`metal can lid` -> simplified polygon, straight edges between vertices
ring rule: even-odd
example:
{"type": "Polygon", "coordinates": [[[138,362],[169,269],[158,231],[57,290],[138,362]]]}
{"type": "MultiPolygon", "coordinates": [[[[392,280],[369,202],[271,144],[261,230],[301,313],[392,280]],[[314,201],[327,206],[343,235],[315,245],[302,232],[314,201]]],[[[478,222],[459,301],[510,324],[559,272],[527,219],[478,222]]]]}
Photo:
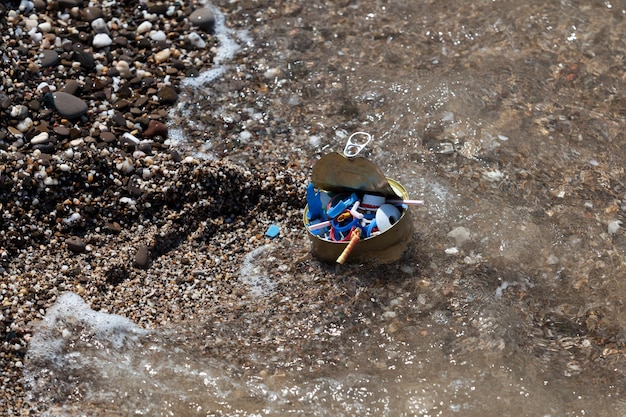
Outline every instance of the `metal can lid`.
{"type": "Polygon", "coordinates": [[[314,165],[312,173],[312,181],[316,188],[332,192],[344,192],[349,191],[382,196],[389,198],[397,198],[398,196],[389,183],[387,178],[375,164],[367,159],[362,157],[347,158],[341,154],[334,152],[325,155],[314,165]]]}

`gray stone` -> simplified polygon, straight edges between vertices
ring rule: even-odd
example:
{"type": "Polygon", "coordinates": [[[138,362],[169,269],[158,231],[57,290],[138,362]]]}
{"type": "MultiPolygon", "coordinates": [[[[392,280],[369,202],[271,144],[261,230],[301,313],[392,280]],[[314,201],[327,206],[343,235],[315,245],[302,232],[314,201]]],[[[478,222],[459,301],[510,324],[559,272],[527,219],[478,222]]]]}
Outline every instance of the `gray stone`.
{"type": "Polygon", "coordinates": [[[66,244],[68,249],[73,252],[81,253],[85,251],[86,247],[86,245],[84,241],[80,238],[76,236],[70,236],[72,237],[68,237],[65,241],[66,244]]]}
{"type": "Polygon", "coordinates": [[[77,92],[80,87],[80,84],[75,80],[69,80],[64,86],[62,90],[62,92],[72,95],[73,95],[77,92]]]}
{"type": "Polygon", "coordinates": [[[53,95],[54,102],[54,106],[57,112],[62,116],[71,119],[79,117],[86,113],[88,109],[87,103],[81,99],[77,97],[67,93],[61,92],[55,92],[53,95]]]}
{"type": "Polygon", "coordinates": [[[205,7],[194,10],[189,17],[190,22],[194,25],[208,33],[214,33],[215,25],[215,16],[213,12],[208,8],[205,7]]]}
{"type": "Polygon", "coordinates": [[[57,52],[53,50],[44,50],[42,53],[41,64],[43,67],[47,67],[52,66],[57,64],[59,60],[59,56],[57,52]]]}

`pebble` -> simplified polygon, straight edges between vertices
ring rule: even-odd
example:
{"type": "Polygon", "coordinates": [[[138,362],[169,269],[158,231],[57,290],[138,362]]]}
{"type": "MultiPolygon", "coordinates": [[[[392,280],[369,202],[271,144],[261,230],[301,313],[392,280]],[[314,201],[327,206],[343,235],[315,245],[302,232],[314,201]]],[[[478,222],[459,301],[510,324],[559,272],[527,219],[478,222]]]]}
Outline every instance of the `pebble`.
{"type": "Polygon", "coordinates": [[[200,35],[195,32],[193,32],[188,35],[188,38],[191,44],[195,47],[199,49],[202,49],[206,47],[206,42],[204,41],[200,35]]]}
{"type": "Polygon", "coordinates": [[[165,41],[167,38],[167,36],[164,31],[160,30],[156,31],[151,31],[149,36],[153,41],[157,41],[157,42],[161,41],[165,41]]]}
{"type": "Polygon", "coordinates": [[[64,137],[69,136],[70,132],[70,130],[65,126],[61,125],[53,127],[53,131],[58,135],[64,137]]]}
{"type": "Polygon", "coordinates": [[[110,46],[113,42],[110,36],[106,33],[97,33],[94,37],[92,43],[92,45],[96,48],[101,48],[105,47],[110,46]]]}
{"type": "Polygon", "coordinates": [[[91,24],[92,27],[97,34],[108,34],[109,32],[107,25],[104,19],[100,17],[92,21],[91,24]]]}
{"type": "Polygon", "coordinates": [[[212,34],[214,33],[215,25],[215,16],[212,10],[206,7],[202,7],[193,11],[189,17],[189,20],[192,24],[205,31],[212,34]]]}
{"type": "Polygon", "coordinates": [[[74,96],[80,87],[79,83],[75,80],[69,80],[64,86],[62,90],[62,92],[69,94],[74,96]]]}
{"type": "Polygon", "coordinates": [[[143,268],[147,267],[149,265],[150,259],[149,249],[147,245],[141,244],[137,249],[135,256],[135,263],[138,267],[143,268]]]}
{"type": "Polygon", "coordinates": [[[30,142],[34,145],[36,144],[40,144],[47,143],[49,140],[49,136],[48,132],[41,132],[41,133],[33,137],[30,142]]]}
{"type": "Polygon", "coordinates": [[[160,136],[164,138],[167,137],[168,130],[167,125],[159,121],[155,120],[151,120],[149,123],[148,128],[143,132],[143,136],[147,138],[152,138],[156,136],[160,136]]]}
{"type": "Polygon", "coordinates": [[[174,88],[170,86],[165,86],[160,89],[157,93],[158,98],[161,103],[169,105],[176,103],[178,99],[178,94],[174,88]]]}
{"type": "Polygon", "coordinates": [[[149,32],[152,28],[152,23],[151,23],[148,21],[144,21],[137,27],[136,32],[138,34],[143,34],[149,32]]]}
{"type": "Polygon", "coordinates": [[[55,92],[53,95],[54,104],[55,108],[60,115],[67,118],[72,119],[79,117],[86,113],[88,109],[86,102],[79,98],[70,94],[62,92],[55,92]]]}
{"type": "Polygon", "coordinates": [[[171,53],[169,49],[165,49],[158,52],[154,55],[154,59],[157,64],[160,64],[170,59],[171,53]]]}
{"type": "Polygon", "coordinates": [[[43,67],[47,67],[56,65],[57,64],[59,60],[59,56],[57,52],[53,50],[45,49],[47,50],[42,51],[41,64],[43,67]]]}
{"type": "Polygon", "coordinates": [[[81,13],[83,19],[87,21],[87,22],[91,22],[99,18],[103,17],[103,13],[101,9],[98,7],[91,6],[84,8],[81,13]]]}
{"type": "Polygon", "coordinates": [[[24,133],[28,131],[33,125],[33,121],[30,117],[26,117],[26,118],[22,120],[18,123],[17,128],[20,131],[24,133]]]}
{"type": "Polygon", "coordinates": [[[447,234],[447,237],[455,239],[457,247],[458,246],[460,246],[465,242],[470,239],[470,234],[469,230],[464,227],[460,226],[452,230],[447,234]]]}
{"type": "Polygon", "coordinates": [[[69,250],[73,252],[81,253],[85,251],[86,247],[86,245],[84,241],[80,238],[76,236],[69,236],[65,241],[66,244],[69,250]]]}

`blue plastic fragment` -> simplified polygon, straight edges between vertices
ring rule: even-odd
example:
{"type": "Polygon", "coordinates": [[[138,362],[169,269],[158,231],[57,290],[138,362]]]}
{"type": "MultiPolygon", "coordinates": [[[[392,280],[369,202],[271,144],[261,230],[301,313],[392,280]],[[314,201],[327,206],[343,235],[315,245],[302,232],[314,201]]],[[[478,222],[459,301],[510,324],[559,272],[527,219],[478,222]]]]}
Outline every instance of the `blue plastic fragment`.
{"type": "Polygon", "coordinates": [[[308,211],[307,216],[308,220],[313,220],[322,218],[322,205],[319,191],[317,192],[315,191],[313,182],[308,184],[306,191],[306,198],[308,206],[308,211]]]}
{"type": "Polygon", "coordinates": [[[349,208],[353,206],[358,199],[357,195],[354,193],[344,200],[341,200],[336,204],[326,211],[329,218],[335,218],[344,211],[349,208]]]}
{"type": "Polygon", "coordinates": [[[277,237],[280,232],[280,227],[276,225],[271,225],[267,230],[265,234],[267,236],[271,238],[277,237]]]}

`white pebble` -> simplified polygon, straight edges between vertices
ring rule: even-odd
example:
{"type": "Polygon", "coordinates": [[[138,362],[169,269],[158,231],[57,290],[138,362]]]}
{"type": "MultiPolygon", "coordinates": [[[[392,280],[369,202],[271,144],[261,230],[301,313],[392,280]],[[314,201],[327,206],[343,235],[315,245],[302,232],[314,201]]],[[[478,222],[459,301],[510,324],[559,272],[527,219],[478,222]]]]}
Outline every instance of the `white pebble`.
{"type": "Polygon", "coordinates": [[[66,172],[70,171],[70,166],[67,164],[63,163],[58,166],[61,171],[66,172]]]}
{"type": "Polygon", "coordinates": [[[245,130],[241,132],[239,136],[240,136],[240,140],[244,142],[244,143],[248,143],[252,136],[252,135],[249,131],[245,130]]]}
{"type": "Polygon", "coordinates": [[[17,129],[20,130],[21,132],[25,132],[27,131],[33,126],[33,122],[31,118],[27,117],[19,123],[18,122],[17,129]]]}
{"type": "Polygon", "coordinates": [[[51,31],[52,27],[50,22],[42,22],[44,23],[40,23],[38,26],[39,31],[43,33],[47,33],[51,31]]]}
{"type": "Polygon", "coordinates": [[[195,47],[199,49],[205,48],[206,47],[206,43],[201,37],[201,36],[194,32],[191,32],[188,36],[188,38],[191,44],[195,47]]]}
{"type": "Polygon", "coordinates": [[[120,163],[116,163],[116,168],[126,174],[130,173],[134,170],[134,166],[132,162],[127,158],[126,158],[120,163]]]}
{"type": "Polygon", "coordinates": [[[155,41],[163,41],[167,39],[165,32],[161,30],[157,30],[159,31],[151,31],[149,35],[150,39],[154,40],[155,41]]]}
{"type": "Polygon", "coordinates": [[[36,28],[32,28],[28,33],[31,39],[35,42],[40,42],[43,38],[43,37],[42,33],[38,32],[36,28]]]}
{"type": "Polygon", "coordinates": [[[622,223],[620,220],[614,220],[608,224],[608,233],[612,235],[616,234],[618,230],[619,230],[622,223]]]}
{"type": "Polygon", "coordinates": [[[34,145],[38,144],[47,143],[49,140],[49,134],[46,132],[41,132],[41,133],[37,135],[31,139],[31,144],[35,144],[34,145]]]}
{"type": "Polygon", "coordinates": [[[112,44],[112,40],[108,34],[104,33],[97,33],[94,37],[92,43],[92,44],[95,48],[99,48],[109,46],[112,44]]]}
{"type": "Polygon", "coordinates": [[[152,28],[152,23],[151,23],[148,21],[144,21],[137,27],[136,32],[137,34],[141,34],[149,32],[152,28]]]}

